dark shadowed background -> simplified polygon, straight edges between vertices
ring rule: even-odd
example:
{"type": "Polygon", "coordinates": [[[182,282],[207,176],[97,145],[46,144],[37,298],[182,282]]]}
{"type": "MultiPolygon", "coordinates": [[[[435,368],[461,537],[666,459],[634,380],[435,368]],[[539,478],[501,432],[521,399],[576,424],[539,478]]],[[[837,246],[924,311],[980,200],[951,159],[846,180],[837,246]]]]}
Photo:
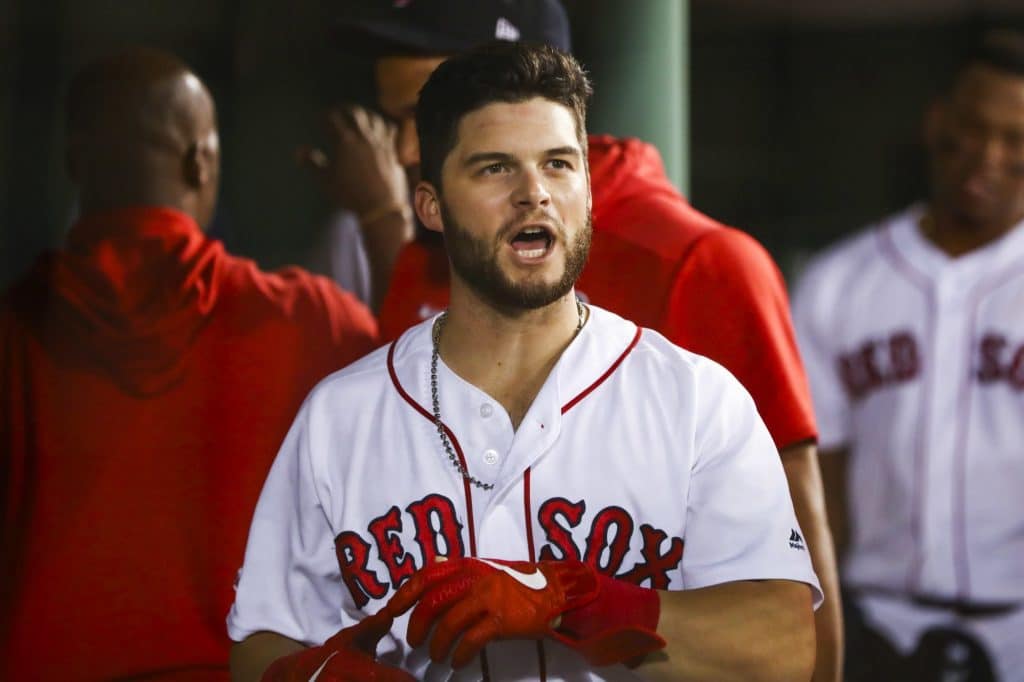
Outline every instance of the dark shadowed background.
{"type": "MultiPolygon", "coordinates": [[[[1015,0],[567,0],[577,55],[591,68],[598,88],[591,128],[621,134],[645,130],[655,112],[672,111],[655,99],[673,96],[655,81],[678,72],[682,111],[677,128],[681,141],[662,150],[693,203],[706,213],[751,232],[769,247],[789,275],[808,252],[920,196],[923,188],[918,130],[923,108],[939,90],[976,29],[983,25],[1024,26],[1024,1],[1015,0]],[[645,66],[676,45],[683,60],[669,69],[645,66]],[[665,44],[666,27],[652,23],[673,16],[678,43],[665,44]]],[[[135,43],[170,49],[184,58],[209,84],[218,103],[224,163],[220,207],[212,229],[235,251],[253,257],[266,267],[306,261],[328,208],[292,157],[296,144],[319,141],[318,111],[341,99],[373,100],[368,62],[341,54],[324,39],[337,0],[202,0],[4,0],[0,10],[0,287],[20,274],[40,250],[59,243],[75,212],[74,195],[63,171],[62,99],[71,72],[93,57],[135,43]]]]}

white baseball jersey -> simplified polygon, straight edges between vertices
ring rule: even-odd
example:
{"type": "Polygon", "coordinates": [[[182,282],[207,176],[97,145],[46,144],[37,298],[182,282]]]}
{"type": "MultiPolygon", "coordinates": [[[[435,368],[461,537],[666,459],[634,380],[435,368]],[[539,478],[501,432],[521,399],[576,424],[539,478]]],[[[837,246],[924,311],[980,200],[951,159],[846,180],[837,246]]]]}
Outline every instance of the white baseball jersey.
{"type": "MultiPolygon", "coordinates": [[[[265,629],[314,645],[381,608],[410,574],[439,555],[528,560],[580,558],[609,574],[645,587],[678,590],[746,579],[786,579],[809,583],[819,604],[820,592],[795,516],[777,451],[748,394],[724,368],[606,311],[591,306],[590,319],[559,360],[516,431],[501,405],[439,363],[438,377],[441,413],[456,453],[472,475],[495,486],[489,492],[465,483],[445,454],[430,412],[431,320],[410,329],[399,340],[324,380],[307,398],[275,462],[257,506],[228,628],[234,641],[265,629]]],[[[539,679],[542,667],[550,680],[632,680],[637,676],[623,665],[589,670],[580,655],[554,642],[508,641],[493,643],[486,648],[486,676],[477,661],[455,674],[447,664],[431,664],[425,647],[411,651],[404,640],[408,616],[401,617],[377,650],[382,662],[402,667],[422,679],[539,679]]]]}
{"type": "MultiPolygon", "coordinates": [[[[918,226],[924,208],[917,205],[837,245],[811,263],[794,296],[794,319],[812,391],[821,448],[849,447],[848,483],[851,535],[844,576],[853,587],[981,603],[1024,602],[1024,223],[996,242],[958,258],[950,258],[923,237],[918,226]]],[[[914,644],[920,628],[948,616],[939,611],[922,620],[912,634],[895,634],[903,650],[914,644]]],[[[891,624],[897,616],[888,612],[877,620],[891,624]]]]}

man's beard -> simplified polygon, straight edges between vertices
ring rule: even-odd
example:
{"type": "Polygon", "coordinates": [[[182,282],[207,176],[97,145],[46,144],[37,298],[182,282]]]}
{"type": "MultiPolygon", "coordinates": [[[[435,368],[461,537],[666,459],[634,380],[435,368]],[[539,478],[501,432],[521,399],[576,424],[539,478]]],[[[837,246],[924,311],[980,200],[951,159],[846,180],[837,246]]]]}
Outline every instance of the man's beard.
{"type": "MultiPolygon", "coordinates": [[[[456,274],[487,302],[499,309],[513,311],[531,310],[547,306],[569,293],[582,271],[588,256],[592,233],[590,212],[588,208],[585,224],[571,244],[562,223],[545,216],[554,226],[557,237],[562,240],[566,250],[564,270],[560,279],[553,283],[541,281],[517,283],[511,280],[501,268],[498,257],[500,249],[507,243],[512,222],[503,225],[494,242],[476,238],[455,219],[443,200],[441,210],[444,223],[444,239],[449,259],[456,274]]],[[[521,218],[514,223],[522,223],[521,218]]]]}

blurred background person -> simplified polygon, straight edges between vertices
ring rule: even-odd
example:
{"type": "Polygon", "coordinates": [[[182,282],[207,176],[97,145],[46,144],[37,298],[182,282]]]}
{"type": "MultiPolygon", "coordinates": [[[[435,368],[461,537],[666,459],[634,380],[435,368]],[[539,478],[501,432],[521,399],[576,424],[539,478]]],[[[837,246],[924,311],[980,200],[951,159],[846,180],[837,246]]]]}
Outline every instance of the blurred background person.
{"type": "Polygon", "coordinates": [[[227,680],[228,643],[224,623],[252,512],[268,468],[302,399],[315,382],[374,347],[377,327],[368,310],[330,281],[294,268],[265,274],[251,261],[231,255],[202,232],[213,212],[219,178],[220,150],[214,103],[205,85],[183,62],[168,53],[138,48],[95,61],[75,75],[66,99],[67,170],[80,191],[81,214],[62,249],[42,255],[0,300],[0,494],[3,500],[0,632],[0,678],[12,680],[160,679],[227,680]]]}
{"type": "MultiPolygon", "coordinates": [[[[559,0],[516,0],[512,2],[428,2],[400,3],[375,0],[338,7],[337,27],[328,33],[334,50],[373,58],[374,108],[351,103],[332,107],[325,116],[328,149],[306,146],[298,150],[299,160],[313,175],[327,200],[336,209],[331,215],[322,238],[318,240],[313,263],[378,311],[386,293],[399,250],[417,233],[409,192],[419,179],[419,150],[413,114],[419,90],[439,63],[452,53],[489,39],[518,40],[548,44],[569,49],[569,23],[559,0]]],[[[419,229],[420,238],[431,238],[427,230],[419,229]]]]}
{"type": "Polygon", "coordinates": [[[833,535],[844,558],[843,582],[859,615],[851,620],[848,680],[955,680],[1019,682],[1024,679],[1024,507],[1020,493],[1024,477],[1024,268],[1024,33],[990,31],[957,72],[945,94],[927,111],[924,132],[929,161],[929,197],[836,245],[812,261],[794,296],[794,315],[814,397],[833,535]]]}

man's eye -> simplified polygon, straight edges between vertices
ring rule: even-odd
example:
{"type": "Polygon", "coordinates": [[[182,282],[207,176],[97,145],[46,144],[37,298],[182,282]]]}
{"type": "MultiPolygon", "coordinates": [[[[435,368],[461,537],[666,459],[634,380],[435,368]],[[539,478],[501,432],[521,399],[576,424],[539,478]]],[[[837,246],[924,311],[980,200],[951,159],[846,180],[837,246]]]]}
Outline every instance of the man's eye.
{"type": "Polygon", "coordinates": [[[483,167],[480,171],[484,174],[499,174],[507,170],[506,164],[502,163],[495,163],[483,167]]]}
{"type": "Polygon", "coordinates": [[[553,159],[549,161],[549,165],[553,168],[557,169],[570,170],[572,169],[572,164],[565,160],[561,159],[553,159]]]}

